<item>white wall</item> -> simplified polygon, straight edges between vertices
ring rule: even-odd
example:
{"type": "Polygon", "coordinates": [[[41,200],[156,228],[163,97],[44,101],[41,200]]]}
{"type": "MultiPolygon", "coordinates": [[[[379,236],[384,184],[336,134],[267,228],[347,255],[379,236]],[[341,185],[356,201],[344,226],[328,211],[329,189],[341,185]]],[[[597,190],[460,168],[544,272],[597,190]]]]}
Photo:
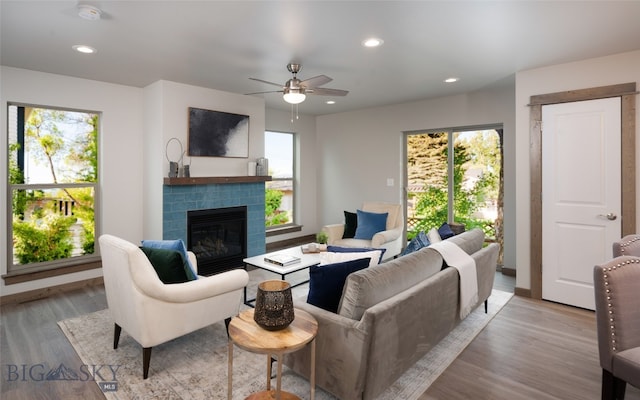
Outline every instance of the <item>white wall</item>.
{"type": "MultiPolygon", "coordinates": [[[[186,148],[188,135],[188,106],[246,115],[250,115],[249,140],[249,158],[228,158],[194,157],[191,161],[191,176],[242,176],[247,174],[247,162],[264,155],[265,108],[263,99],[164,81],[157,82],[143,89],[1,66],[0,74],[1,124],[6,127],[7,102],[81,109],[101,112],[99,156],[101,190],[100,197],[101,219],[100,232],[117,235],[135,243],[144,238],[162,238],[162,192],[163,178],[168,175],[168,163],[165,157],[165,145],[170,138],[177,137],[186,148]]],[[[81,272],[7,286],[0,279],[0,292],[3,296],[102,276],[100,268],[81,272]]],[[[1,259],[0,274],[7,274],[7,232],[3,228],[0,232],[1,259]]],[[[0,146],[0,176],[7,176],[7,140],[2,140],[0,146]]],[[[6,210],[6,185],[0,186],[1,209],[6,210]]],[[[7,226],[7,215],[3,211],[0,215],[0,226],[7,226]]]]}
{"type": "Polygon", "coordinates": [[[514,84],[502,85],[498,87],[461,95],[317,117],[318,154],[321,158],[318,163],[319,177],[318,192],[322,201],[320,205],[320,224],[343,222],[343,210],[356,210],[365,200],[376,200],[401,203],[403,198],[402,183],[404,166],[403,159],[403,132],[431,129],[502,123],[504,127],[505,183],[504,217],[505,223],[505,245],[504,258],[506,267],[515,268],[515,217],[514,135],[515,131],[514,110],[514,84]],[[394,179],[394,187],[387,186],[387,178],[394,179]]]}
{"type": "MultiPolygon", "coordinates": [[[[529,110],[527,106],[531,96],[535,95],[634,82],[640,83],[640,50],[615,55],[519,72],[516,76],[516,101],[515,105],[516,125],[516,172],[517,188],[516,193],[517,247],[517,270],[516,287],[530,290],[530,182],[529,159],[529,110]]],[[[636,111],[636,132],[640,127],[640,111],[636,111]]],[[[640,140],[636,140],[636,153],[640,155],[640,140]]],[[[637,174],[636,186],[640,188],[640,174],[637,174]]],[[[636,202],[636,208],[640,210],[640,197],[636,202]]],[[[640,226],[640,212],[636,224],[640,226]]],[[[640,164],[640,157],[636,156],[636,161],[640,164]]]]}
{"type": "MultiPolygon", "coordinates": [[[[135,242],[146,236],[161,237],[161,202],[162,180],[169,173],[164,151],[166,141],[175,135],[186,145],[187,131],[187,108],[191,106],[250,115],[250,160],[262,156],[264,141],[261,135],[265,128],[280,131],[295,131],[301,136],[300,169],[305,185],[298,198],[298,211],[302,216],[303,234],[315,233],[323,224],[341,221],[343,209],[352,210],[368,199],[400,202],[402,198],[402,133],[406,131],[500,123],[504,124],[505,186],[505,267],[517,268],[517,287],[530,289],[529,213],[529,99],[532,95],[630,82],[640,82],[640,50],[611,56],[520,72],[516,76],[516,88],[506,86],[461,95],[318,117],[302,116],[291,125],[289,112],[265,109],[262,99],[162,81],[142,89],[0,66],[0,122],[6,131],[6,103],[11,102],[102,111],[100,149],[100,167],[102,214],[102,231],[118,235],[135,242]],[[386,186],[387,178],[394,178],[394,187],[386,186]]],[[[215,159],[193,158],[191,166],[191,176],[229,176],[246,174],[246,159],[215,159]]],[[[99,269],[8,286],[0,279],[1,296],[100,276],[99,269]]],[[[0,274],[6,274],[6,230],[0,231],[0,274]]],[[[6,139],[0,142],[0,176],[6,176],[7,158],[6,139]]],[[[0,185],[0,197],[4,210],[7,197],[5,185],[0,185]]],[[[6,213],[0,213],[0,227],[8,224],[6,213]]],[[[640,128],[640,113],[636,114],[636,126],[640,128]]]]}
{"type": "Polygon", "coordinates": [[[269,237],[267,239],[267,243],[305,235],[314,234],[318,232],[322,226],[318,222],[318,204],[319,200],[317,189],[317,173],[318,167],[317,162],[318,147],[316,135],[316,117],[302,114],[291,123],[291,112],[272,109],[266,109],[266,130],[281,132],[291,132],[296,133],[298,141],[296,167],[301,185],[296,187],[295,202],[296,223],[302,226],[303,231],[269,237]]]}
{"type": "MultiPolygon", "coordinates": [[[[146,204],[150,205],[145,210],[145,239],[162,239],[162,196],[163,178],[168,176],[169,166],[165,154],[168,141],[175,137],[180,141],[186,152],[188,145],[188,108],[192,107],[237,114],[249,115],[249,158],[208,157],[188,157],[185,152],[184,164],[190,164],[190,176],[195,177],[220,176],[247,176],[247,162],[262,157],[264,152],[265,108],[263,99],[253,96],[242,95],[166,81],[159,81],[145,88],[145,148],[147,160],[145,166],[146,204]]],[[[177,162],[179,151],[175,152],[180,146],[173,140],[168,147],[170,154],[169,159],[177,162]]]]}
{"type": "MultiPolygon", "coordinates": [[[[102,230],[132,240],[142,237],[143,190],[142,186],[143,120],[142,116],[143,94],[142,89],[1,66],[0,72],[1,125],[4,139],[0,141],[0,176],[7,177],[7,143],[6,139],[7,115],[7,102],[14,102],[37,105],[74,108],[101,112],[99,138],[99,175],[101,183],[100,199],[102,212],[100,216],[102,230]]],[[[6,295],[101,276],[99,269],[7,286],[0,279],[0,293],[6,295]]],[[[7,262],[6,258],[8,241],[6,234],[7,214],[3,211],[0,215],[0,237],[1,259],[0,274],[7,274],[7,262]]],[[[4,182],[0,187],[0,197],[2,201],[2,210],[6,210],[7,193],[4,182]]]]}

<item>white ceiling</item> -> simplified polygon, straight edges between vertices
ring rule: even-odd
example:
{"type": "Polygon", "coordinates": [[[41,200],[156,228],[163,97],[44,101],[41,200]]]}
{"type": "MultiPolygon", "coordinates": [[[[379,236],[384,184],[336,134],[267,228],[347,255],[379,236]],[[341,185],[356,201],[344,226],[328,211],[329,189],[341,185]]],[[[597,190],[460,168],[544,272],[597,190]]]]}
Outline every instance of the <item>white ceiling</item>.
{"type": "MultiPolygon", "coordinates": [[[[304,79],[323,74],[335,79],[323,87],[349,90],[349,94],[330,106],[323,103],[330,97],[309,95],[298,112],[318,115],[462,93],[495,85],[512,84],[517,71],[640,49],[640,1],[349,1],[81,1],[103,10],[102,20],[88,21],[78,17],[76,1],[0,1],[0,64],[9,66],[141,87],[162,79],[242,94],[279,88],[247,79],[252,77],[283,84],[292,76],[286,69],[287,62],[298,61],[303,67],[297,77],[304,79]],[[384,39],[383,47],[365,49],[360,43],[370,35],[384,39]],[[71,50],[74,44],[87,44],[98,49],[95,55],[82,55],[71,50]],[[442,83],[449,76],[460,77],[456,84],[442,83]]],[[[279,93],[264,94],[268,107],[288,110],[279,93]]]]}

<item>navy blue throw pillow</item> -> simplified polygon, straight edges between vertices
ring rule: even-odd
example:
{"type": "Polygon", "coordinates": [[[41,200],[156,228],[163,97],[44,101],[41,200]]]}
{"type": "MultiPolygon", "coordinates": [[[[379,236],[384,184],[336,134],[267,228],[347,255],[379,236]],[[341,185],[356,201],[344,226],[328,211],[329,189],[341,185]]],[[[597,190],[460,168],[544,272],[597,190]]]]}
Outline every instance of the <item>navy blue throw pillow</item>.
{"type": "Polygon", "coordinates": [[[332,264],[311,266],[309,272],[310,277],[307,303],[311,304],[336,314],[338,307],[346,279],[350,273],[366,268],[369,264],[370,258],[364,258],[338,263],[332,264]]]}
{"type": "Polygon", "coordinates": [[[444,240],[451,237],[455,235],[448,223],[444,222],[438,229],[438,232],[442,240],[444,240]]]}
{"type": "Polygon", "coordinates": [[[386,248],[365,248],[347,247],[328,245],[327,248],[327,252],[342,253],[368,252],[373,251],[381,251],[379,261],[378,259],[378,264],[382,262],[383,256],[386,251],[386,248]]]}

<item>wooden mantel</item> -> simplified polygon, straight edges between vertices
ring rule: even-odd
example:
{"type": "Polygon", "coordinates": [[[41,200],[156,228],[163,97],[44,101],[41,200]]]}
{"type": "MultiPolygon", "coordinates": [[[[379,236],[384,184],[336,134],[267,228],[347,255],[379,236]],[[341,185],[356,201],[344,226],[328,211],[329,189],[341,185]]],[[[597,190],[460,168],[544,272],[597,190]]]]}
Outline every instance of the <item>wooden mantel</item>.
{"type": "Polygon", "coordinates": [[[269,181],[273,180],[271,176],[232,176],[230,177],[175,177],[171,178],[167,177],[164,178],[164,185],[174,186],[175,185],[195,185],[218,184],[250,183],[256,183],[269,181]]]}

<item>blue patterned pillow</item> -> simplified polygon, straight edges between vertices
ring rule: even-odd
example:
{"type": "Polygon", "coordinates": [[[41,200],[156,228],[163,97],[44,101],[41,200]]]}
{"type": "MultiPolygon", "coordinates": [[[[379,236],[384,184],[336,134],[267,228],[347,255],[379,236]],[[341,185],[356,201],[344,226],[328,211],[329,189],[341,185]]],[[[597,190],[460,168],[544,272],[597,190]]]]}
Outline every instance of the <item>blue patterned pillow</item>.
{"type": "Polygon", "coordinates": [[[309,270],[310,279],[307,303],[334,313],[338,312],[337,311],[345,282],[349,274],[368,267],[371,258],[365,258],[332,264],[311,266],[309,270]]]}
{"type": "Polygon", "coordinates": [[[402,256],[414,252],[422,248],[430,245],[430,241],[424,231],[420,231],[410,242],[400,255],[402,256]]]}
{"type": "Polygon", "coordinates": [[[188,256],[186,247],[184,243],[181,239],[175,240],[142,240],[142,247],[153,248],[174,250],[181,253],[189,268],[185,271],[189,280],[194,280],[198,279],[197,272],[192,264],[188,256]]]}
{"type": "Polygon", "coordinates": [[[386,226],[388,213],[375,213],[357,210],[357,226],[354,239],[371,240],[376,233],[386,230],[386,226]]]}

